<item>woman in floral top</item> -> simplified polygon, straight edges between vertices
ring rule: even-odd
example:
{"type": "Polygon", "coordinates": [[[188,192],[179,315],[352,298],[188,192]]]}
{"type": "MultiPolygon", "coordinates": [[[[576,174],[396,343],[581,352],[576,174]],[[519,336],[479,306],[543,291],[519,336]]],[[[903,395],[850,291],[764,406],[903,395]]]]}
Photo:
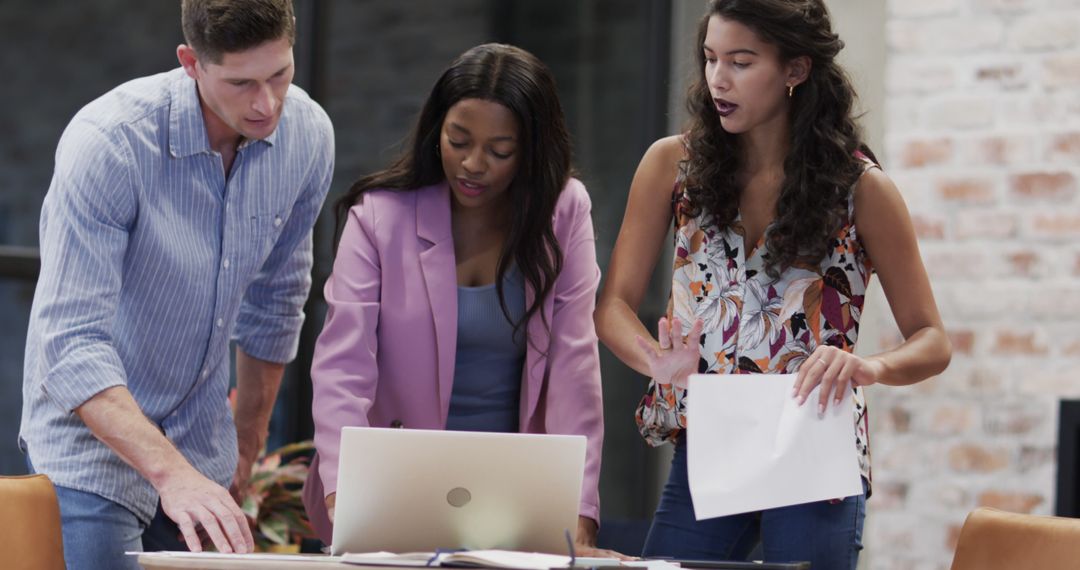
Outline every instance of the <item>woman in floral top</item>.
{"type": "Polygon", "coordinates": [[[704,559],[744,559],[760,540],[766,561],[808,560],[814,568],[855,568],[861,543],[865,495],[698,521],[694,518],[686,475],[686,377],[692,373],[797,373],[791,396],[824,410],[849,395],[854,399],[857,452],[868,497],[870,470],[863,385],[910,385],[939,373],[947,366],[951,351],[919,253],[910,217],[898,189],[875,164],[852,117],[854,91],[835,57],[844,45],[834,33],[822,0],[712,0],[698,30],[698,77],[688,96],[693,119],[687,133],[658,141],[646,152],[632,184],[627,208],[596,315],[599,337],[621,360],[654,380],[636,415],[642,433],[650,444],[677,443],[672,469],[645,546],[645,554],[704,559]],[[877,271],[905,341],[894,349],[866,358],[853,355],[868,278],[877,271]],[[675,255],[669,315],[659,321],[656,341],[635,314],[671,223],[675,226],[675,255]]]}

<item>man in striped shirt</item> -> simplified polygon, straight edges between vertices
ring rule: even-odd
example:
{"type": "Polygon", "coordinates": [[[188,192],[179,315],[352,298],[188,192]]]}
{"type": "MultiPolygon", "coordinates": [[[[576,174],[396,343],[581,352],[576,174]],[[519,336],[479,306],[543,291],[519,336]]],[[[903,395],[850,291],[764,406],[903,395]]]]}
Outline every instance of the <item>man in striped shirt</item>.
{"type": "Polygon", "coordinates": [[[27,336],[20,443],[33,470],[47,474],[58,488],[68,568],[138,568],[135,560],[122,552],[142,549],[141,537],[159,511],[177,524],[189,548],[200,551],[200,528],[221,552],[249,552],[253,546],[248,523],[227,487],[245,483],[262,444],[284,365],[295,356],[312,263],[311,230],[332,178],[334,147],[332,126],[324,111],[301,90],[292,85],[294,22],[291,0],[183,0],[184,44],[176,49],[182,68],[126,83],[85,106],[70,123],[58,144],[54,175],[42,208],[40,234],[42,266],[27,336]],[[230,339],[236,342],[237,411],[234,418],[227,401],[230,379],[230,339]]]}

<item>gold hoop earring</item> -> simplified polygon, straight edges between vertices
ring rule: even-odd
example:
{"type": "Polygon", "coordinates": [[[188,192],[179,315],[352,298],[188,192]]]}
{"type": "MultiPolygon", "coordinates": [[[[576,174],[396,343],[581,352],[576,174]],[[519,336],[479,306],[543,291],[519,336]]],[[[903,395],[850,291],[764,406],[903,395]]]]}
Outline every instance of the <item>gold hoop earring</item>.
{"type": "Polygon", "coordinates": [[[794,86],[795,85],[789,85],[788,88],[788,94],[789,98],[793,96],[794,86]]]}

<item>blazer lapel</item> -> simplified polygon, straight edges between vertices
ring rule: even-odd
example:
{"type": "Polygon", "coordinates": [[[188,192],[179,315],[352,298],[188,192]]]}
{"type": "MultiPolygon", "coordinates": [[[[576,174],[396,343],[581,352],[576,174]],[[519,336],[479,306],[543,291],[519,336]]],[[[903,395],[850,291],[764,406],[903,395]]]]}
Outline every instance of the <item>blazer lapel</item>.
{"type": "Polygon", "coordinates": [[[417,191],[416,220],[418,238],[428,244],[427,249],[422,250],[419,255],[421,267],[432,314],[436,340],[438,392],[441,416],[440,423],[445,425],[452,388],[456,348],[457,304],[456,267],[450,217],[449,190],[445,183],[440,185],[417,191]]]}

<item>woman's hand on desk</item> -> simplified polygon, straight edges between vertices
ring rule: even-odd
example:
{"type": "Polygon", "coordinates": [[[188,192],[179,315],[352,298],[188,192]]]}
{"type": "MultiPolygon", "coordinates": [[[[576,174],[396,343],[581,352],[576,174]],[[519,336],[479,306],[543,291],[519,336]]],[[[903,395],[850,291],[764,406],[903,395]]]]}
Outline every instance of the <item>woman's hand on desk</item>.
{"type": "Polygon", "coordinates": [[[334,522],[335,507],[336,501],[336,493],[332,493],[325,498],[325,505],[326,503],[328,517],[331,522],[334,522]]]}
{"type": "Polygon", "coordinates": [[[582,557],[599,558],[614,558],[622,560],[635,560],[638,558],[625,555],[612,550],[596,548],[596,543],[598,527],[596,522],[592,519],[584,516],[579,516],[579,522],[574,547],[576,556],[582,557]]]}

